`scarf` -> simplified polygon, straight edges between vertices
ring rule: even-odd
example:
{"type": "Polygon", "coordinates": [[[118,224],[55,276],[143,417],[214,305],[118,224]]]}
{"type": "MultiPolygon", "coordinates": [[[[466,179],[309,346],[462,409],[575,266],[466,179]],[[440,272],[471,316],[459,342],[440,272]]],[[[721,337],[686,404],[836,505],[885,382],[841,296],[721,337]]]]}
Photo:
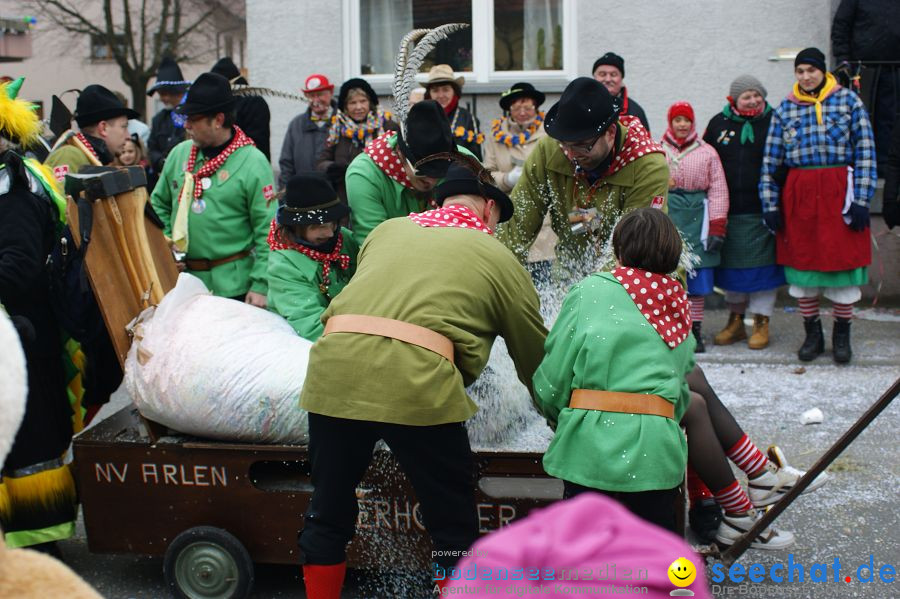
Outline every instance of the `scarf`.
{"type": "Polygon", "coordinates": [[[440,228],[457,228],[470,229],[493,235],[493,231],[468,207],[460,205],[452,205],[420,213],[410,213],[407,217],[420,226],[440,228]]]}
{"type": "Polygon", "coordinates": [[[398,153],[388,145],[388,141],[397,133],[393,131],[389,131],[375,139],[366,146],[364,151],[374,162],[383,173],[408,189],[416,191],[409,179],[400,157],[398,153]]]}
{"type": "Polygon", "coordinates": [[[722,112],[725,117],[738,123],[742,123],[740,142],[742,144],[751,143],[755,143],[755,137],[752,125],[752,121],[761,115],[767,115],[771,110],[771,106],[766,102],[763,107],[754,111],[741,111],[731,102],[724,107],[722,112]]]}
{"type": "Polygon", "coordinates": [[[103,165],[108,165],[112,163],[114,159],[106,144],[102,139],[87,135],[80,132],[74,135],[84,146],[97,161],[103,165]]]}
{"type": "Polygon", "coordinates": [[[209,178],[219,169],[233,152],[241,147],[255,144],[238,126],[233,125],[234,134],[230,142],[225,149],[212,159],[206,162],[197,172],[193,173],[199,151],[198,145],[192,145],[187,163],[184,172],[184,180],[179,196],[178,205],[172,227],[172,240],[178,251],[188,252],[189,243],[188,234],[189,230],[188,223],[191,202],[199,202],[204,190],[204,181],[209,188],[211,182],[209,178]]]}
{"type": "Polygon", "coordinates": [[[624,85],[621,89],[619,96],[622,98],[622,107],[621,105],[620,115],[623,115],[627,114],[629,105],[628,100],[627,89],[624,85]]]}
{"type": "Polygon", "coordinates": [[[320,291],[327,296],[327,290],[331,283],[330,277],[331,267],[333,261],[342,270],[348,269],[350,265],[350,256],[340,253],[343,242],[342,232],[338,231],[336,236],[337,240],[332,251],[326,253],[305,245],[284,239],[278,232],[278,227],[274,218],[270,226],[267,242],[272,251],[281,250],[294,250],[322,264],[322,282],[319,286],[320,291]]]}
{"type": "Polygon", "coordinates": [[[451,100],[446,107],[443,108],[446,114],[449,118],[451,114],[455,111],[458,105],[459,99],[460,99],[458,95],[454,94],[453,98],[451,100]]]}
{"type": "Polygon", "coordinates": [[[798,82],[794,83],[792,94],[797,103],[806,104],[815,104],[817,124],[823,124],[822,107],[822,102],[835,90],[840,87],[835,78],[831,73],[825,73],[825,79],[821,88],[816,95],[812,95],[802,90],[798,82]]]}
{"type": "Polygon", "coordinates": [[[696,129],[693,125],[689,133],[684,139],[680,140],[675,136],[670,124],[663,137],[663,141],[676,148],[680,151],[683,151],[697,140],[698,136],[696,129]]]}
{"type": "Polygon", "coordinates": [[[675,348],[683,342],[691,332],[692,324],[688,300],[685,290],[677,280],[671,277],[631,267],[618,267],[612,271],[612,275],[618,280],[629,294],[636,306],[664,341],[670,350],[675,348]]]}
{"type": "Polygon", "coordinates": [[[601,175],[601,179],[611,176],[635,160],[645,155],[656,152],[664,153],[663,148],[651,138],[649,132],[636,120],[627,125],[625,137],[620,148],[606,171],[601,175]]]}
{"type": "MultiPolygon", "coordinates": [[[[492,121],[491,131],[493,139],[497,142],[508,147],[524,146],[528,142],[543,123],[545,113],[539,111],[534,120],[524,132],[515,135],[507,131],[502,131],[502,124],[504,119],[496,119],[492,121]]],[[[509,121],[511,125],[515,121],[509,121]]]]}
{"type": "Polygon", "coordinates": [[[342,137],[352,141],[355,146],[363,147],[379,136],[384,134],[386,123],[392,117],[391,113],[378,108],[368,113],[364,122],[360,123],[355,121],[339,109],[331,118],[331,124],[326,142],[326,147],[334,147],[342,137]]]}

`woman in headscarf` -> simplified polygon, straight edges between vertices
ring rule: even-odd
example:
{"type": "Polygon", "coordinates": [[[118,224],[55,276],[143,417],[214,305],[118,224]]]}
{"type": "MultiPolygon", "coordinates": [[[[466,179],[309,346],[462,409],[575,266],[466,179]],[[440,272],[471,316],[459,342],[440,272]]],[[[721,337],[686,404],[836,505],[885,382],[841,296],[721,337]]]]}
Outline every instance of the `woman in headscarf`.
{"type": "Polygon", "coordinates": [[[399,126],[391,120],[391,113],[380,108],[378,104],[378,98],[371,86],[364,79],[352,78],[343,83],[340,89],[338,99],[338,109],[332,117],[328,136],[318,159],[316,169],[325,173],[332,185],[337,191],[343,203],[347,205],[347,198],[344,175],[351,161],[362,152],[367,144],[387,131],[397,131],[399,126]]]}
{"type": "Polygon", "coordinates": [[[713,268],[719,265],[720,257],[719,252],[724,242],[729,204],[728,188],[722,166],[716,151],[697,136],[693,107],[687,102],[674,103],[668,110],[668,127],[662,139],[670,171],[668,206],[668,212],[695,256],[699,258],[688,276],[688,298],[691,304],[692,330],[697,342],[696,353],[703,353],[705,349],[701,334],[705,296],[713,290],[713,268]]]}
{"type": "Polygon", "coordinates": [[[721,262],[715,271],[715,284],[726,292],[725,299],[730,311],[728,323],[715,337],[715,345],[728,345],[747,339],[743,318],[747,309],[754,314],[753,330],[748,342],[749,349],[764,349],[769,343],[769,320],[773,310],[778,286],[785,284],[783,268],[775,263],[775,241],[762,220],[762,208],[759,198],[759,181],[766,135],[772,116],[772,109],[766,101],[766,88],[752,75],[741,75],[731,83],[728,102],[721,112],[712,118],[702,138],[718,152],[725,173],[729,192],[728,235],[721,251],[721,262]]]}
{"type": "Polygon", "coordinates": [[[795,83],[792,91],[774,111],[766,142],[759,186],[765,223],[775,233],[777,263],[784,265],[790,295],[798,299],[800,312],[804,319],[806,337],[798,353],[799,360],[810,361],[824,352],[824,336],[819,315],[819,293],[832,300],[835,319],[832,341],[835,362],[845,363],[851,360],[850,329],[854,303],[861,298],[860,286],[867,282],[871,253],[869,226],[869,207],[877,182],[873,131],[865,107],[857,95],[839,85],[826,67],[824,54],[816,48],[805,48],[795,59],[795,83]]]}
{"type": "Polygon", "coordinates": [[[468,110],[458,105],[465,80],[463,76],[455,77],[451,66],[444,64],[439,64],[430,69],[425,87],[426,89],[425,98],[436,100],[444,110],[451,125],[451,131],[456,140],[457,144],[471,151],[480,161],[482,156],[481,145],[484,140],[484,135],[480,133],[478,120],[468,110]]]}
{"type": "MultiPolygon", "coordinates": [[[[537,145],[537,141],[546,136],[543,126],[544,112],[539,110],[546,96],[525,81],[515,84],[500,96],[499,104],[504,113],[503,117],[492,122],[490,137],[483,143],[485,168],[490,170],[497,186],[505,192],[510,193],[521,175],[526,158],[537,145]]],[[[551,230],[549,214],[545,218],[540,233],[529,251],[528,265],[536,284],[549,280],[550,266],[555,258],[556,235],[551,230]]]]}

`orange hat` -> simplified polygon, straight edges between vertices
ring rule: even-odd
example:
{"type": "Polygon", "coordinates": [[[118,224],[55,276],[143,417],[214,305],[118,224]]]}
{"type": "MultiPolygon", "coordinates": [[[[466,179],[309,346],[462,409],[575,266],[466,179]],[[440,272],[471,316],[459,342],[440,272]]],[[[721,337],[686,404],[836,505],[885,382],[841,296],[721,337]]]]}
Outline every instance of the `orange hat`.
{"type": "Polygon", "coordinates": [[[333,90],[334,86],[325,75],[319,74],[313,74],[306,78],[304,90],[301,90],[305,93],[328,90],[333,90]]]}

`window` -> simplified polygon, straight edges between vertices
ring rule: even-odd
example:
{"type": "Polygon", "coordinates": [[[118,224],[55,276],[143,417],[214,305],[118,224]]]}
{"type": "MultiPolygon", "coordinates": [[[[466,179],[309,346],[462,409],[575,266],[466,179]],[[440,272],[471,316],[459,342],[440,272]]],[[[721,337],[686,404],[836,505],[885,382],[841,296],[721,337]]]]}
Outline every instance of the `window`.
{"type": "MultiPolygon", "coordinates": [[[[91,36],[91,52],[90,59],[97,61],[110,61],[114,60],[114,55],[112,47],[107,42],[106,36],[93,34],[91,36]]],[[[121,54],[126,52],[127,37],[123,34],[118,34],[114,36],[114,42],[121,54]]]]}
{"type": "Polygon", "coordinates": [[[575,0],[344,0],[344,69],[346,77],[363,75],[374,84],[387,84],[392,78],[398,45],[403,35],[414,28],[432,28],[445,23],[462,22],[472,25],[440,42],[423,63],[421,71],[426,72],[436,64],[449,64],[454,70],[465,74],[467,87],[476,91],[495,91],[524,78],[537,82],[558,80],[563,82],[576,74],[575,40],[575,0]]]}

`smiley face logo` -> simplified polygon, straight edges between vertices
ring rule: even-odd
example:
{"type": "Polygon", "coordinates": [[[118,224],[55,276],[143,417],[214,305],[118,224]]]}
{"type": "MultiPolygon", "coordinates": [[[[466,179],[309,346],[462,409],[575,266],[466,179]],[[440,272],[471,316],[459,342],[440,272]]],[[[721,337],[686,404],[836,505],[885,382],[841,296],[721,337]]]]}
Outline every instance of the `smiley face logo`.
{"type": "Polygon", "coordinates": [[[670,582],[677,587],[686,587],[692,584],[695,580],[697,571],[693,563],[684,557],[680,557],[670,565],[667,572],[670,582]]]}

